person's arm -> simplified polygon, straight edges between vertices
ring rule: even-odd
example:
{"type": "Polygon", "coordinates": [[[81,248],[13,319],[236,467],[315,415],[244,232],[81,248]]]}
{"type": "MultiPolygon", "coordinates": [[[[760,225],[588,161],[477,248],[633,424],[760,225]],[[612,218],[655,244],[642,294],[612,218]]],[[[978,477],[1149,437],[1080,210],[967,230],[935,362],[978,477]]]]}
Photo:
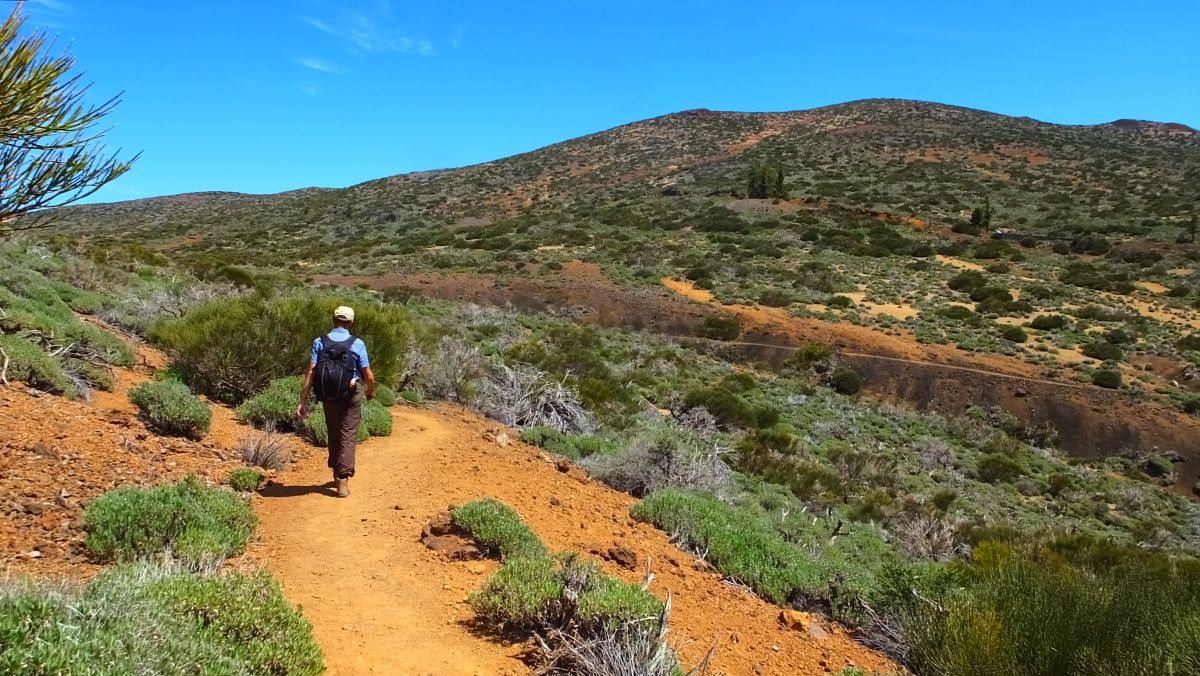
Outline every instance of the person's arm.
{"type": "Polygon", "coordinates": [[[298,418],[302,420],[306,418],[308,414],[308,400],[311,389],[313,376],[319,353],[321,343],[321,339],[317,338],[313,342],[310,358],[310,362],[304,378],[299,403],[296,412],[298,418]]]}
{"type": "Polygon", "coordinates": [[[311,363],[306,372],[303,383],[298,407],[296,413],[298,418],[302,420],[306,418],[308,414],[308,401],[310,393],[315,365],[311,363]]]}
{"type": "Polygon", "coordinates": [[[363,377],[366,384],[366,397],[370,400],[375,398],[376,380],[370,367],[363,368],[363,377]]]}

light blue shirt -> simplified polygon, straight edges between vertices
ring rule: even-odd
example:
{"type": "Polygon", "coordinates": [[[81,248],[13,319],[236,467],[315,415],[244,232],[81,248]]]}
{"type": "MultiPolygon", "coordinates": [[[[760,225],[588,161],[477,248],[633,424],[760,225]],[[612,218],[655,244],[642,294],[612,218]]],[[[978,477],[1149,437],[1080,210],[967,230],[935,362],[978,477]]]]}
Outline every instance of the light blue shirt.
{"type": "MultiPolygon", "coordinates": [[[[350,349],[355,356],[357,364],[356,370],[359,380],[363,380],[363,370],[370,367],[369,357],[364,342],[360,339],[356,338],[350,349]]],[[[351,335],[347,329],[338,326],[327,334],[328,338],[333,341],[343,341],[351,335]]],[[[324,336],[315,339],[313,343],[310,364],[314,366],[317,362],[319,353],[324,348],[324,336]]]]}

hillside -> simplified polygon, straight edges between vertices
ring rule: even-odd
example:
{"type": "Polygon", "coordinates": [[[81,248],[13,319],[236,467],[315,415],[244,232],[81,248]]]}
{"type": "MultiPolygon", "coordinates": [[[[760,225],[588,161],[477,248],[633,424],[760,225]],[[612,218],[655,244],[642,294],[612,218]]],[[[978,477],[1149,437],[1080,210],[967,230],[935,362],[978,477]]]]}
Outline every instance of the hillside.
{"type": "MultiPolygon", "coordinates": [[[[303,190],[271,196],[202,193],[61,210],[65,226],[115,234],[148,234],[157,240],[200,229],[217,236],[251,232],[259,242],[314,226],[344,237],[351,228],[361,238],[399,246],[421,226],[462,224],[464,218],[492,223],[529,211],[540,213],[622,199],[644,200],[667,196],[697,199],[742,191],[744,171],[755,162],[781,161],[787,170],[792,195],[852,210],[870,210],[947,225],[990,195],[998,223],[1040,230],[1110,228],[1116,220],[1124,227],[1169,223],[1189,215],[1200,170],[1200,133],[1180,125],[1124,121],[1092,126],[1061,126],[938,104],[895,100],[866,100],[805,111],[782,113],[733,113],[693,110],[638,122],[513,157],[464,168],[393,176],[340,190],[303,190]]],[[[303,252],[303,242],[274,242],[288,251],[303,252]]]]}
{"type": "Polygon", "coordinates": [[[1105,421],[1092,413],[1112,406],[1105,392],[1072,390],[1073,396],[995,397],[996,383],[985,378],[963,392],[968,402],[1002,405],[1028,424],[1055,424],[1070,451],[1093,457],[1124,450],[1169,449],[1189,459],[1179,478],[1186,487],[1200,475],[1200,424],[1200,355],[1188,345],[1200,325],[1200,251],[1188,233],[1200,178],[1200,134],[1182,125],[1125,120],[1090,126],[1063,126],[920,101],[870,100],[788,113],[728,113],[694,110],[638,122],[513,157],[465,168],[394,176],[340,190],[302,190],[267,196],[204,193],[59,210],[59,230],[97,248],[120,242],[143,242],[201,275],[245,280],[230,265],[270,269],[294,280],[322,280],[543,310],[578,311],[606,326],[654,326],[674,334],[693,332],[700,311],[606,300],[629,292],[638,298],[667,278],[686,279],[725,304],[758,305],[808,323],[806,330],[760,331],[742,341],[790,348],[815,339],[867,357],[903,357],[913,362],[907,375],[865,364],[869,391],[923,409],[958,413],[960,397],[932,397],[929,384],[944,377],[943,365],[1030,379],[1012,391],[1040,391],[1045,381],[1114,383],[1137,398],[1129,414],[1105,421]],[[780,198],[746,197],[754,167],[779,167],[784,179],[780,198]],[[575,259],[598,265],[617,288],[599,296],[584,290],[596,281],[569,272],[575,259]]]}
{"type": "MultiPolygon", "coordinates": [[[[652,659],[665,676],[679,658],[689,667],[717,640],[712,673],[860,673],[889,673],[889,661],[920,674],[970,675],[978,663],[998,663],[997,673],[1084,674],[1132,663],[1194,674],[1200,507],[1185,494],[1196,458],[1160,445],[1073,458],[1080,433],[1099,446],[1133,428],[1137,444],[1178,436],[1185,451],[1194,417],[1135,360],[1193,359],[1192,337],[1157,345],[1166,327],[1082,306],[1062,327],[1028,328],[1040,340],[1088,339],[1078,350],[1108,350],[1102,363],[1055,370],[1033,352],[992,352],[920,339],[936,323],[872,322],[872,309],[896,310],[865,291],[822,292],[827,310],[759,298],[721,302],[739,278],[720,270],[654,278],[578,257],[601,249],[464,249],[485,256],[554,256],[501,274],[439,267],[374,276],[323,275],[308,281],[271,266],[192,267],[136,241],[99,245],[55,235],[0,244],[0,414],[5,443],[3,559],[16,572],[93,578],[82,592],[20,581],[0,585],[0,623],[20,629],[15,642],[0,649],[0,664],[51,664],[60,654],[119,673],[132,660],[153,658],[165,666],[219,650],[281,673],[356,672],[389,664],[470,673],[545,667],[588,645],[616,660],[652,659]],[[365,405],[361,466],[348,501],[333,498],[319,445],[328,432],[323,414],[298,420],[299,370],[335,306],[350,303],[359,313],[353,330],[369,345],[381,397],[365,405]],[[424,549],[424,527],[466,547],[464,563],[424,549]],[[147,622],[178,627],[188,652],[166,648],[147,622]],[[279,633],[281,642],[244,643],[257,631],[279,633]],[[29,621],[36,608],[49,608],[50,620],[29,621]],[[354,565],[332,578],[333,560],[354,565]],[[134,651],[94,651],[111,642],[134,651]],[[648,560],[655,579],[639,586],[648,560]],[[1146,628],[1129,641],[1128,623],[1146,628]]],[[[905,256],[905,265],[880,266],[874,256],[800,248],[772,259],[811,273],[814,260],[845,276],[897,269],[963,298],[976,296],[971,255],[905,256]]],[[[932,308],[953,307],[960,340],[995,330],[1016,306],[987,287],[984,298],[948,305],[930,291],[932,308]]],[[[742,231],[673,230],[717,252],[783,226],[725,208],[742,231]]],[[[598,671],[576,661],[565,673],[592,676],[598,671]]],[[[886,222],[869,232],[897,234],[886,222]]]]}

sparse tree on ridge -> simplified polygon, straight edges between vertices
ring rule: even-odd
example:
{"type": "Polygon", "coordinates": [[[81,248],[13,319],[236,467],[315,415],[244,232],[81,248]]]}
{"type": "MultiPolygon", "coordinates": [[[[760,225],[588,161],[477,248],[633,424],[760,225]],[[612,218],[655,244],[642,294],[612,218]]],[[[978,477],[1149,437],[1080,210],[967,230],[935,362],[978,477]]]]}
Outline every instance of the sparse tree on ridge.
{"type": "Polygon", "coordinates": [[[80,83],[80,75],[71,73],[77,62],[67,51],[53,57],[49,52],[53,46],[42,31],[21,34],[26,17],[22,13],[22,3],[18,3],[0,28],[0,236],[49,224],[46,219],[20,218],[40,209],[68,204],[88,196],[127,171],[137,156],[126,161],[119,160],[116,153],[109,155],[99,141],[106,131],[95,127],[118,104],[119,96],[93,107],[84,101],[89,86],[80,83]]]}

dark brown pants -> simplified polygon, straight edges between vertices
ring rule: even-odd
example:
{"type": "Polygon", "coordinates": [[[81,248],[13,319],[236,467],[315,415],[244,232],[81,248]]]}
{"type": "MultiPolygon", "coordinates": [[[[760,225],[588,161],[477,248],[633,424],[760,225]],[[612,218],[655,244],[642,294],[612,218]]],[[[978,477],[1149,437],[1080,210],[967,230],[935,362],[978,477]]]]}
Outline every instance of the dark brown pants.
{"type": "Polygon", "coordinates": [[[328,432],[328,465],[333,471],[336,478],[349,478],[355,475],[355,452],[361,417],[361,393],[356,393],[351,400],[344,402],[322,401],[328,432]]]}

